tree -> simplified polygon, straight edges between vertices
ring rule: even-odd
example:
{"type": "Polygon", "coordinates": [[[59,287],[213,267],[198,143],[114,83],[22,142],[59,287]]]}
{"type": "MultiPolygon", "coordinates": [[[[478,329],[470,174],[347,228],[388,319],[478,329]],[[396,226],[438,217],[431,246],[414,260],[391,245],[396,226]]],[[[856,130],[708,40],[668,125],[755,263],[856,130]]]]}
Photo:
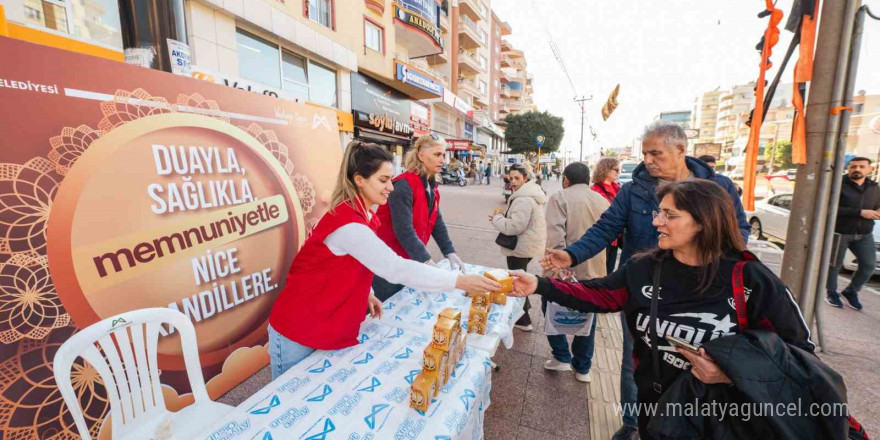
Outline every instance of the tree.
{"type": "Polygon", "coordinates": [[[506,118],[507,126],[505,133],[505,140],[510,151],[515,154],[524,154],[527,158],[537,155],[538,147],[535,138],[539,135],[545,136],[545,140],[541,149],[542,154],[554,152],[558,150],[564,135],[563,118],[555,116],[547,112],[530,111],[522,114],[510,115],[506,118]]]}
{"type": "Polygon", "coordinates": [[[782,141],[777,141],[774,149],[774,144],[770,143],[764,149],[764,155],[765,163],[769,169],[771,162],[771,157],[772,155],[772,167],[774,171],[776,170],[792,168],[792,142],[784,140],[782,141]]]}

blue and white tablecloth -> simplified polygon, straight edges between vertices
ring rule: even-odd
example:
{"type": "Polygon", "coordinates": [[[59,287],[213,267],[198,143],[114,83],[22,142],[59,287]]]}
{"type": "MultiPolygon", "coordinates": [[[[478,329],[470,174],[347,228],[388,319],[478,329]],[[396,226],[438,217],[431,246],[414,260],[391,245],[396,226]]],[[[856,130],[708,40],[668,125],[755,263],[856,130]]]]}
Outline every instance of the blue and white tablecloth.
{"type": "MultiPolygon", "coordinates": [[[[423,351],[429,343],[438,312],[447,307],[460,308],[465,327],[471,300],[460,292],[428,293],[406,288],[387,301],[380,321],[369,317],[361,325],[358,345],[337,351],[316,351],[241,404],[232,412],[212,424],[197,437],[206,440],[366,440],[374,439],[479,440],[483,438],[483,416],[490,403],[491,379],[491,355],[501,340],[512,346],[512,325],[522,314],[523,298],[509,298],[504,306],[493,304],[486,335],[469,334],[467,347],[449,382],[424,414],[409,407],[410,386],[422,367],[423,351]]],[[[466,265],[466,273],[481,273],[491,268],[466,265]]],[[[446,260],[439,265],[450,268],[446,260]]]]}
{"type": "Polygon", "coordinates": [[[287,440],[446,439],[482,440],[484,412],[490,402],[491,370],[488,352],[468,347],[448,383],[424,414],[409,407],[410,384],[421,370],[423,349],[428,345],[429,336],[420,332],[366,321],[362,326],[358,346],[336,351],[317,351],[237,407],[232,413],[217,421],[198,437],[207,440],[287,440]]]}

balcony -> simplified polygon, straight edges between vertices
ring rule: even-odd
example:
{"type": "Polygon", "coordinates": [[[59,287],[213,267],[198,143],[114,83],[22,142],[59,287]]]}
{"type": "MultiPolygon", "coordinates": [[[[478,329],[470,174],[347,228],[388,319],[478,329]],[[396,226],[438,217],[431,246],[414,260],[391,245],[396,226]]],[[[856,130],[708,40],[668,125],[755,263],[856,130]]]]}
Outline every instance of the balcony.
{"type": "Polygon", "coordinates": [[[458,2],[460,14],[464,17],[468,17],[470,19],[474,21],[478,21],[482,18],[480,12],[480,7],[476,0],[459,0],[458,2]]]}
{"type": "Polygon", "coordinates": [[[479,61],[477,60],[476,55],[467,51],[460,50],[458,58],[459,67],[463,75],[475,75],[483,72],[483,70],[480,65],[479,61]]]}
{"type": "Polygon", "coordinates": [[[506,55],[502,55],[500,59],[500,67],[504,68],[505,67],[512,67],[511,61],[510,57],[506,55]]]}
{"type": "Polygon", "coordinates": [[[429,65],[435,66],[444,64],[449,63],[449,54],[448,49],[444,49],[442,53],[437,54],[428,56],[425,58],[429,65]]]}
{"type": "Polygon", "coordinates": [[[459,92],[466,92],[473,96],[478,95],[479,93],[476,83],[472,80],[465,78],[458,78],[458,86],[459,92]]]}
{"type": "Polygon", "coordinates": [[[508,40],[502,38],[501,43],[501,51],[504,52],[508,51],[513,50],[513,46],[512,45],[508,40]]]}
{"type": "Polygon", "coordinates": [[[503,115],[509,114],[510,112],[510,108],[508,104],[504,103],[500,103],[498,107],[498,112],[503,115]]]}
{"type": "Polygon", "coordinates": [[[479,29],[475,23],[466,17],[461,17],[460,24],[458,29],[459,35],[459,43],[460,47],[469,50],[474,50],[480,47],[484,46],[483,40],[480,34],[479,29]]]}
{"type": "Polygon", "coordinates": [[[500,89],[499,96],[503,98],[509,98],[510,96],[511,90],[509,86],[505,84],[506,85],[501,85],[500,89]]]}
{"type": "Polygon", "coordinates": [[[489,98],[479,92],[473,96],[473,105],[477,108],[482,108],[488,106],[490,103],[489,98]]]}

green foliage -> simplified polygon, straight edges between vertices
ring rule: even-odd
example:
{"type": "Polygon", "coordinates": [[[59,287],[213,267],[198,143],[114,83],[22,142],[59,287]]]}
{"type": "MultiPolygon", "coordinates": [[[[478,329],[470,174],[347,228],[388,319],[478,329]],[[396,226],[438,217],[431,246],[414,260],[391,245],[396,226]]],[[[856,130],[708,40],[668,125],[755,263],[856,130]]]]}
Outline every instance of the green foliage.
{"type": "Polygon", "coordinates": [[[771,155],[775,152],[775,156],[773,159],[773,166],[774,170],[788,169],[793,167],[792,158],[792,142],[783,140],[776,143],[776,148],[774,149],[772,143],[764,147],[764,155],[765,165],[769,165],[771,155]]]}
{"type": "Polygon", "coordinates": [[[526,113],[515,115],[510,115],[506,117],[507,127],[505,134],[505,140],[510,151],[516,154],[523,154],[529,157],[536,155],[538,150],[538,146],[534,139],[540,134],[545,136],[545,140],[541,150],[541,154],[547,154],[558,150],[564,135],[563,118],[555,116],[547,112],[530,111],[526,113]]]}

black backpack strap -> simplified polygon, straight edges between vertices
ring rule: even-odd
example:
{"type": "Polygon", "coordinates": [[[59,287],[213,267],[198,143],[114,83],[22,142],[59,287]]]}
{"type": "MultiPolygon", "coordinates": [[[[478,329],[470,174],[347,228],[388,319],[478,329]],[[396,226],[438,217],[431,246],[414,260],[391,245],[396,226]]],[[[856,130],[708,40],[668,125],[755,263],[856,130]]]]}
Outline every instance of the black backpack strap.
{"type": "Polygon", "coordinates": [[[662,391],[662,387],[658,381],[661,377],[660,372],[657,326],[656,323],[659,298],[659,287],[663,261],[659,259],[656,263],[653,273],[653,282],[651,296],[650,316],[648,325],[651,344],[653,376],[654,376],[653,388],[659,395],[662,391]]]}

